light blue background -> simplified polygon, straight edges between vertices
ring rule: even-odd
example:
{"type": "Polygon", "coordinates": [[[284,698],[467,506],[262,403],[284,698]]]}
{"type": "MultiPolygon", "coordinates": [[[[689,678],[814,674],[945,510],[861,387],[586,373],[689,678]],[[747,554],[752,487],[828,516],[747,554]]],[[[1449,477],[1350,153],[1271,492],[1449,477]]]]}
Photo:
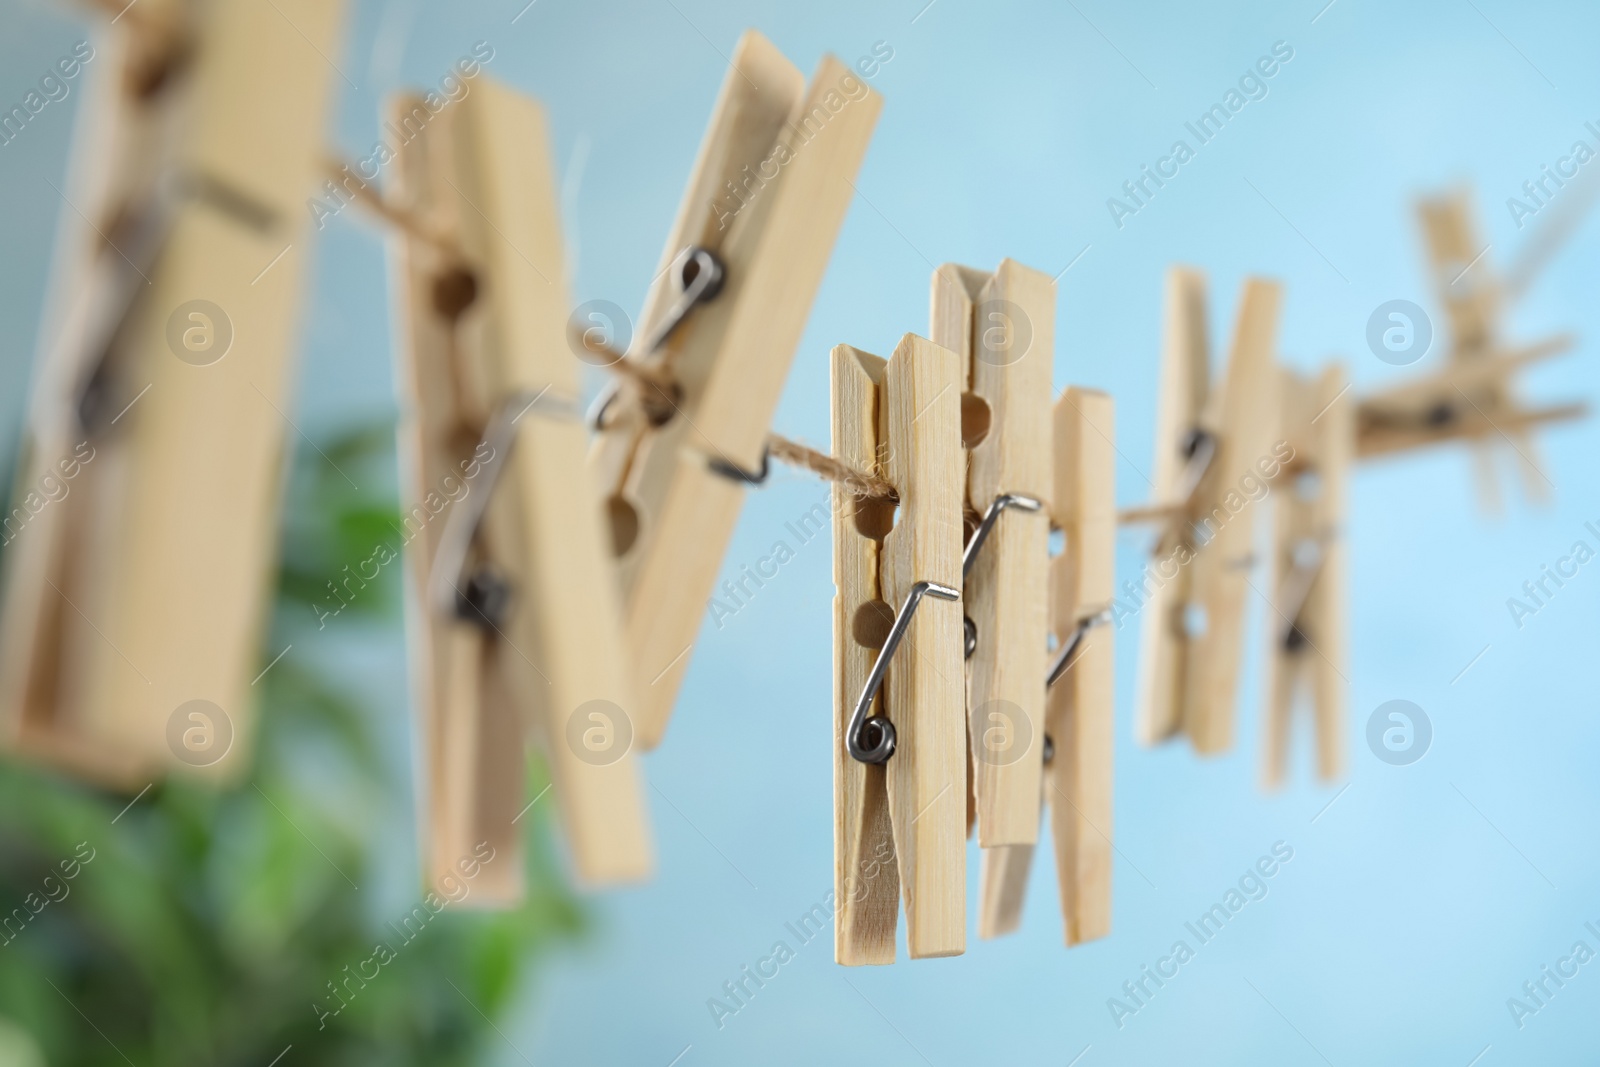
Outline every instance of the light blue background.
{"type": "MultiPolygon", "coordinates": [[[[1256,602],[1235,753],[1203,762],[1182,745],[1143,751],[1131,741],[1137,629],[1119,634],[1114,934],[1064,951],[1051,861],[1038,858],[1022,931],[954,958],[848,971],[832,964],[828,936],[812,942],[719,1032],[705,1002],[758,957],[831,888],[830,559],[825,538],[807,545],[739,616],[703,631],[670,732],[647,764],[661,869],[648,887],[595,897],[599,936],[551,961],[497,1062],[685,1064],[862,1062],[1118,1064],[1533,1063],[1591,1061],[1600,963],[1592,963],[1519,1033],[1505,1000],[1600,922],[1600,870],[1592,830],[1600,802],[1593,654],[1600,569],[1591,564],[1519,632],[1504,603],[1600,518],[1592,423],[1541,436],[1556,504],[1536,511],[1513,492],[1507,515],[1480,514],[1465,453],[1457,449],[1362,466],[1350,496],[1350,787],[1313,823],[1337,790],[1313,785],[1303,750],[1288,790],[1266,797],[1255,788],[1261,603],[1256,602]],[[1119,1031],[1105,1004],[1279,839],[1295,851],[1269,888],[1119,1031]],[[1380,764],[1362,741],[1367,714],[1392,697],[1419,702],[1435,724],[1432,751],[1410,768],[1380,764]]],[[[1214,346],[1224,340],[1241,277],[1259,271],[1287,283],[1280,348],[1299,367],[1342,356],[1364,390],[1440,365],[1393,369],[1365,350],[1365,320],[1378,303],[1403,296],[1434,310],[1412,207],[1418,193],[1465,181],[1475,186],[1488,264],[1505,265],[1522,241],[1504,202],[1600,118],[1599,12],[1581,5],[1452,0],[1397,6],[1360,0],[1194,5],[972,3],[813,4],[539,0],[512,24],[524,0],[431,5],[358,3],[344,53],[335,141],[352,157],[371,146],[383,93],[437,80],[479,38],[497,50],[487,70],[545,101],[562,171],[574,301],[603,297],[637,309],[738,33],[754,25],[808,72],[826,50],[852,61],[884,40],[895,56],[872,83],[886,98],[879,127],[775,422],[782,433],[827,441],[827,349],[839,340],[886,353],[902,332],[925,330],[929,270],[947,259],[989,268],[1005,255],[1054,273],[1088,250],[1060,280],[1055,381],[1105,388],[1118,399],[1118,502],[1141,503],[1148,492],[1163,270],[1174,261],[1204,266],[1211,278],[1214,346]],[[1121,231],[1104,204],[1280,39],[1296,52],[1269,86],[1121,231]]],[[[349,211],[322,234],[310,287],[297,422],[310,434],[393,411],[386,267],[378,231],[349,211]]],[[[24,404],[56,218],[72,108],[54,104],[1,153],[0,451],[10,451],[24,404]]],[[[1581,229],[1510,321],[1516,340],[1572,329],[1591,341],[1530,377],[1528,394],[1551,401],[1593,393],[1599,264],[1593,221],[1581,229]]],[[[41,0],[2,0],[0,99],[8,108],[84,30],[41,0]]],[[[747,502],[726,568],[754,561],[824,491],[787,471],[747,502]]],[[[383,632],[345,658],[405,743],[400,633],[383,632]]],[[[1144,558],[1143,531],[1122,539],[1118,580],[1133,577],[1144,558]]],[[[408,829],[395,826],[396,870],[410,863],[408,829]]]]}

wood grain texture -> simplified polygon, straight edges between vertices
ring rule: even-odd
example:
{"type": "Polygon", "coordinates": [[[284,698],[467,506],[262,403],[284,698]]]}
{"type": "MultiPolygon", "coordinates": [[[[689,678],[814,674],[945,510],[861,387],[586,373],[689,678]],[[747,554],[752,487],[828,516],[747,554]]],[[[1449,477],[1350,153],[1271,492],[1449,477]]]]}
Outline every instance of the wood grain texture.
{"type": "Polygon", "coordinates": [[[887,364],[842,345],[834,351],[834,430],[837,455],[875,466],[900,494],[893,527],[879,542],[858,530],[862,522],[870,532],[882,513],[836,522],[835,691],[836,892],[842,909],[835,955],[841,964],[892,962],[895,914],[884,875],[863,879],[873,862],[886,862],[883,835],[886,814],[906,917],[908,952],[914,958],[960,954],[965,947],[965,743],[960,603],[924,597],[889,669],[880,695],[882,709],[897,730],[897,749],[884,768],[857,766],[844,750],[844,733],[876,651],[855,639],[862,612],[896,611],[919,580],[959,587],[961,538],[958,356],[924,339],[906,334],[887,364]]]}
{"type": "Polygon", "coordinates": [[[1210,535],[1192,562],[1192,600],[1204,610],[1204,627],[1185,644],[1184,725],[1195,749],[1206,755],[1231,748],[1246,599],[1250,595],[1249,574],[1255,541],[1256,508],[1240,482],[1268,452],[1276,421],[1272,409],[1277,399],[1274,370],[1276,330],[1282,289],[1274,282],[1251,278],[1244,283],[1227,369],[1208,420],[1218,436],[1215,457],[1201,485],[1195,519],[1210,535]]]}
{"type": "MultiPolygon", "coordinates": [[[[78,233],[63,230],[68,268],[56,282],[72,288],[84,316],[49,341],[36,392],[30,458],[19,485],[29,486],[84,442],[94,453],[56,512],[31,531],[60,541],[49,551],[19,550],[16,563],[43,579],[11,584],[5,615],[5,672],[18,688],[17,742],[110,782],[137,788],[165,769],[228,777],[249,764],[255,693],[251,684],[264,664],[261,642],[272,587],[298,303],[307,261],[307,196],[314,191],[333,72],[317,53],[336,54],[343,5],[289,0],[277,10],[241,0],[214,0],[197,22],[192,64],[145,104],[121,97],[120,66],[148,60],[148,48],[115,34],[90,76],[106,75],[88,103],[75,166],[96,171],[69,184],[87,225],[78,233]],[[94,276],[124,271],[122,256],[103,245],[108,229],[132,246],[129,221],[165,217],[150,259],[134,267],[141,283],[107,360],[87,329],[117,298],[94,276]],[[180,706],[193,699],[211,701],[232,726],[232,747],[205,768],[178,759],[168,742],[167,723],[180,706]],[[222,309],[232,344],[209,366],[179,360],[169,340],[169,322],[188,325],[184,305],[201,298],[222,309]],[[92,440],[76,422],[79,390],[99,365],[112,420],[92,440]],[[125,213],[150,204],[158,174],[178,180],[169,215],[125,213]]],[[[218,339],[224,326],[207,315],[218,339]]]]}
{"type": "MultiPolygon", "coordinates": [[[[878,629],[884,631],[881,614],[893,611],[884,601],[880,575],[880,543],[870,535],[885,506],[858,499],[836,484],[833,490],[833,575],[834,737],[835,959],[841,965],[887,964],[895,961],[899,879],[889,812],[885,767],[857,762],[846,749],[847,728],[878,649],[858,638],[857,617],[879,608],[878,629]]],[[[843,345],[832,350],[832,454],[862,470],[879,470],[879,412],[883,399],[885,360],[843,345]]],[[[881,695],[873,713],[882,712],[881,695]]]]}
{"type": "MultiPolygon", "coordinates": [[[[1047,731],[1054,741],[1054,758],[1046,771],[1066,945],[1073,945],[1110,934],[1113,851],[1114,674],[1115,626],[1107,623],[1090,627],[1067,670],[1049,692],[1047,731]]],[[[1069,386],[1056,405],[1053,417],[1054,453],[1054,519],[1065,534],[1065,548],[1051,564],[1051,627],[1059,644],[1069,639],[1079,622],[1109,608],[1114,594],[1116,519],[1115,496],[1115,412],[1111,396],[1097,391],[1069,386]]]]}
{"type": "MultiPolygon", "coordinates": [[[[984,848],[1035,842],[1039,827],[1040,754],[1044,729],[1044,691],[1048,520],[1047,512],[1008,508],[1000,517],[963,581],[964,611],[976,626],[977,646],[967,664],[968,710],[979,844],[984,848]]],[[[934,273],[931,318],[934,341],[957,352],[963,360],[963,409],[983,411],[989,425],[980,440],[969,434],[965,506],[969,514],[982,515],[1000,494],[1017,493],[1047,502],[1050,492],[1049,404],[1054,346],[1055,288],[1049,276],[1004,259],[992,276],[947,264],[934,273]]]]}
{"type": "MultiPolygon", "coordinates": [[[[965,948],[965,746],[961,604],[925,597],[889,670],[885,685],[888,713],[899,734],[898,750],[888,765],[886,777],[906,914],[908,952],[912,958],[960,954],[965,948]]],[[[960,589],[962,456],[960,444],[959,359],[954,353],[909,333],[900,341],[886,371],[884,414],[889,451],[884,462],[888,478],[901,494],[896,525],[883,540],[881,582],[886,601],[898,608],[917,581],[928,580],[960,589]]]]}
{"type": "MultiPolygon", "coordinates": [[[[766,40],[751,32],[742,40],[664,260],[670,261],[691,238],[710,245],[724,261],[725,281],[720,296],[697,309],[656,358],[669,362],[678,385],[677,412],[663,426],[651,427],[624,412],[616,430],[602,434],[590,457],[606,491],[624,499],[638,520],[639,536],[620,557],[629,643],[635,654],[640,713],[636,718],[641,744],[653,748],[665,730],[742,500],[742,486],[706,469],[713,459],[758,469],[771,418],[845,212],[882,100],[835,58],[825,57],[803,96],[793,71],[766,40]]],[[[641,317],[641,336],[650,336],[666,302],[658,286],[641,317]]]]}

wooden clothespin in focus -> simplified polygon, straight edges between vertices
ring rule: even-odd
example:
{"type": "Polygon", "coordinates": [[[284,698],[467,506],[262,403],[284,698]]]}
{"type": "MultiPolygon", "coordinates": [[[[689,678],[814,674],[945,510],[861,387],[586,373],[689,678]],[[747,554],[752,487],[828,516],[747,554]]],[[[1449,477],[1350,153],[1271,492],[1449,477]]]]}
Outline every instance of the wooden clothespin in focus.
{"type": "MultiPolygon", "coordinates": [[[[1113,592],[1116,523],[1115,496],[1114,402],[1107,394],[1070,386],[1056,403],[1053,416],[1054,460],[1051,517],[1063,534],[1063,550],[1050,563],[1050,630],[1056,643],[1047,676],[1048,706],[1042,753],[1043,776],[1042,803],[1050,812],[1066,945],[1106,936],[1110,931],[1113,812],[1114,690],[1114,631],[1109,625],[1113,592]]],[[[987,939],[1015,930],[1020,918],[1034,846],[1016,845],[984,850],[980,894],[979,934],[987,939]]]]}
{"type": "Polygon", "coordinates": [[[1199,753],[1217,753],[1231,747],[1248,575],[1253,562],[1255,502],[1265,496],[1262,471],[1275,471],[1272,432],[1277,423],[1272,408],[1277,399],[1274,345],[1281,292],[1276,283],[1251,277],[1243,286],[1228,365],[1219,385],[1210,386],[1204,277],[1196,271],[1177,267],[1169,273],[1155,456],[1154,506],[1124,514],[1125,521],[1156,521],[1161,527],[1144,583],[1149,595],[1139,609],[1145,614],[1136,728],[1141,743],[1153,744],[1183,730],[1199,753]]]}
{"type": "Polygon", "coordinates": [[[960,439],[961,360],[955,353],[914,335],[905,335],[888,361],[841,344],[832,353],[833,455],[848,465],[880,475],[892,497],[860,498],[843,486],[835,486],[834,561],[834,693],[836,961],[848,965],[893,963],[899,897],[904,890],[909,954],[914,958],[960,954],[965,946],[966,741],[960,583],[963,460],[960,439]]]}
{"type": "MultiPolygon", "coordinates": [[[[1480,502],[1486,511],[1499,511],[1500,499],[1493,458],[1499,441],[1511,443],[1526,494],[1536,502],[1549,499],[1551,483],[1540,467],[1531,431],[1540,425],[1585,417],[1588,406],[1580,402],[1529,408],[1518,401],[1512,380],[1516,372],[1571,349],[1575,339],[1564,334],[1522,347],[1504,343],[1503,320],[1509,305],[1525,290],[1553,239],[1547,231],[1535,236],[1531,253],[1518,261],[1503,280],[1494,273],[1487,245],[1480,245],[1472,221],[1469,196],[1464,191],[1422,201],[1419,211],[1435,291],[1444,308],[1446,365],[1436,373],[1361,398],[1356,419],[1357,457],[1365,459],[1463,439],[1471,442],[1480,502]]],[[[1377,340],[1387,347],[1390,329],[1403,349],[1428,346],[1424,334],[1433,328],[1419,308],[1393,311],[1377,340]]]]}
{"type": "MultiPolygon", "coordinates": [[[[404,517],[413,662],[419,697],[428,794],[423,846],[429,878],[438,883],[486,841],[500,857],[477,882],[495,903],[520,899],[523,866],[516,823],[527,808],[524,738],[538,724],[575,869],[584,882],[600,884],[642,879],[651,871],[652,855],[640,777],[631,748],[638,708],[623,633],[620,600],[598,496],[583,461],[588,437],[578,412],[579,363],[564,338],[567,309],[556,196],[544,114],[533,100],[482,76],[470,94],[435,116],[399,152],[400,203],[417,225],[401,233],[401,298],[409,340],[400,375],[406,418],[401,434],[408,498],[419,503],[404,517]],[[420,503],[441,497],[454,501],[442,517],[420,503]]],[[[401,97],[393,107],[396,127],[422,106],[420,97],[401,97]]]]}
{"type": "Polygon", "coordinates": [[[1263,742],[1262,782],[1268,789],[1281,785],[1286,775],[1295,697],[1302,683],[1309,691],[1319,778],[1330,782],[1344,775],[1344,717],[1346,674],[1346,626],[1343,535],[1348,476],[1354,456],[1354,405],[1341,399],[1348,386],[1343,365],[1331,363],[1314,379],[1280,368],[1280,439],[1287,443],[1290,455],[1274,483],[1273,594],[1266,628],[1269,638],[1263,742]]]}
{"type": "Polygon", "coordinates": [[[167,768],[188,766],[223,775],[247,765],[264,621],[271,597],[297,310],[308,250],[306,197],[314,188],[330,96],[343,4],[321,0],[213,0],[200,4],[150,0],[120,11],[94,48],[78,53],[93,84],[85,102],[63,212],[62,243],[14,504],[3,520],[9,575],[0,629],[0,701],[8,745],[111,785],[137,788],[167,768]]]}
{"type": "Polygon", "coordinates": [[[777,401],[847,206],[882,101],[835,57],[825,57],[810,85],[764,36],[747,32],[737,48],[664,254],[621,370],[630,372],[602,395],[593,415],[599,434],[590,454],[591,470],[603,492],[623,588],[626,636],[635,672],[637,740],[652,749],[664,731],[748,484],[766,470],[764,444],[777,401]]]}
{"type": "Polygon", "coordinates": [[[948,263],[933,273],[931,304],[931,340],[960,356],[962,439],[968,461],[962,501],[971,533],[962,559],[967,665],[967,709],[972,761],[972,791],[980,846],[1033,845],[1038,835],[1041,758],[1045,725],[1045,690],[1049,516],[1045,512],[1051,484],[1050,399],[1054,338],[1055,287],[1049,276],[1004,259],[992,275],[948,263]]]}

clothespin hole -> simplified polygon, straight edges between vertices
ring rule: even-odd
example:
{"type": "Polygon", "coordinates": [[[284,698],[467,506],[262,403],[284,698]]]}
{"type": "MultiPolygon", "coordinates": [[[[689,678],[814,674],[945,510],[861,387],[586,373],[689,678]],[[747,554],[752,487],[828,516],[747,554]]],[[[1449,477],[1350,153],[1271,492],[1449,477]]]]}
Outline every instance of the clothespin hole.
{"type": "Polygon", "coordinates": [[[887,641],[894,619],[895,613],[892,607],[883,600],[872,600],[859,605],[852,619],[851,630],[853,639],[862,647],[874,650],[881,649],[887,641]]]}
{"type": "Polygon", "coordinates": [[[454,266],[445,269],[435,276],[432,287],[432,298],[435,311],[447,321],[454,323],[476,299],[478,292],[478,284],[472,272],[464,267],[454,266]]]}
{"type": "Polygon", "coordinates": [[[960,404],[961,433],[963,446],[968,449],[974,448],[986,438],[990,430],[992,422],[992,413],[987,401],[973,393],[965,392],[961,395],[960,404]]]}
{"type": "Polygon", "coordinates": [[[1052,558],[1059,555],[1065,550],[1066,538],[1065,532],[1062,528],[1052,527],[1048,536],[1048,553],[1052,558]]]}
{"type": "Polygon", "coordinates": [[[189,64],[194,52],[192,41],[175,31],[140,34],[146,39],[134,41],[134,55],[124,68],[123,89],[129,96],[146,103],[174,83],[189,64]]]}
{"type": "Polygon", "coordinates": [[[1318,499],[1322,493],[1322,479],[1318,471],[1314,469],[1306,469],[1299,472],[1295,477],[1293,485],[1294,495],[1300,500],[1309,502],[1318,499]]]}
{"type": "Polygon", "coordinates": [[[626,555],[637,541],[640,524],[638,510],[623,494],[615,494],[606,501],[605,510],[612,534],[612,550],[614,555],[619,558],[626,555]]]}
{"type": "Polygon", "coordinates": [[[1204,605],[1190,601],[1182,606],[1179,622],[1182,632],[1191,639],[1203,636],[1208,631],[1208,616],[1204,605]]]}
{"type": "Polygon", "coordinates": [[[897,503],[879,498],[861,498],[855,502],[853,519],[856,530],[863,535],[881,542],[893,528],[896,520],[897,503]]]}
{"type": "Polygon", "coordinates": [[[669,422],[680,410],[683,397],[682,387],[675,381],[662,384],[650,382],[642,383],[642,407],[652,428],[659,428],[669,422]]]}

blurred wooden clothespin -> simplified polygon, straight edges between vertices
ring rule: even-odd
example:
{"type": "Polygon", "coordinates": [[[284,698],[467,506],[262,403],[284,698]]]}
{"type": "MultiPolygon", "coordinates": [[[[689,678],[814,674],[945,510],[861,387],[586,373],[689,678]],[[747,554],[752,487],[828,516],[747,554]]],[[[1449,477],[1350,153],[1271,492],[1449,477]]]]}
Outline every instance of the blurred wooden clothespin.
{"type": "Polygon", "coordinates": [[[139,6],[105,5],[118,13],[95,47],[65,201],[62,242],[14,505],[4,520],[9,575],[0,629],[0,698],[8,744],[111,785],[137,788],[174,765],[227,775],[247,765],[265,616],[271,601],[293,349],[308,248],[306,199],[315,185],[343,6],[326,0],[211,0],[201,4],[147,0],[139,6]]]}
{"type": "Polygon", "coordinates": [[[880,476],[894,495],[863,498],[836,484],[834,535],[834,697],[836,961],[848,965],[891,963],[895,956],[898,898],[904,893],[909,953],[914,958],[960,954],[965,946],[966,739],[960,586],[963,460],[960,439],[961,358],[920,337],[905,335],[888,362],[845,345],[832,353],[833,455],[845,463],[880,476]]]}
{"type": "Polygon", "coordinates": [[[845,64],[825,56],[810,85],[767,39],[752,31],[740,40],[651,290],[616,385],[601,396],[593,414],[599,435],[590,453],[591,470],[604,495],[624,594],[626,635],[635,674],[637,738],[647,750],[658,744],[667,723],[748,483],[759,481],[766,468],[764,445],[777,400],[849,201],[882,101],[845,64]]]}
{"type": "Polygon", "coordinates": [[[980,846],[1033,845],[1039,828],[1038,801],[1045,720],[1048,542],[1047,502],[1051,487],[1050,402],[1054,336],[1055,288],[1048,276],[1005,259],[992,275],[948,263],[932,275],[931,340],[960,356],[962,437],[968,461],[962,502],[971,533],[962,559],[967,661],[967,709],[972,761],[972,791],[980,846]]]}
{"type": "MultiPolygon", "coordinates": [[[[401,297],[408,337],[399,377],[405,410],[401,438],[407,496],[418,504],[404,517],[413,661],[428,792],[423,845],[429,878],[438,883],[485,841],[502,857],[478,880],[490,903],[520,899],[523,866],[516,823],[531,804],[524,782],[528,731],[541,733],[574,866],[583,881],[600,884],[642,879],[651,871],[652,857],[641,780],[631,747],[639,708],[623,632],[621,603],[598,496],[584,465],[587,434],[578,411],[579,361],[565,339],[567,305],[556,197],[545,116],[534,100],[481,76],[470,94],[434,116],[399,152],[399,208],[411,222],[399,235],[401,297]],[[442,518],[421,502],[443,496],[454,502],[442,518]]],[[[401,97],[393,106],[396,126],[422,106],[421,98],[401,97]]]]}
{"type": "MultiPolygon", "coordinates": [[[[1356,407],[1357,457],[1365,459],[1457,440],[1471,441],[1480,503],[1487,512],[1500,510],[1500,496],[1494,468],[1494,453],[1501,441],[1512,445],[1525,493],[1536,502],[1548,499],[1552,484],[1541,468],[1531,431],[1540,425],[1585,417],[1588,405],[1578,402],[1528,408],[1517,399],[1512,380],[1517,372],[1571,349],[1575,339],[1564,334],[1522,347],[1505,343],[1503,321],[1509,306],[1520,297],[1559,236],[1546,227],[1530,241],[1530,252],[1514,262],[1504,279],[1495,274],[1487,245],[1480,244],[1472,222],[1470,197],[1463,191],[1421,201],[1419,211],[1434,288],[1444,310],[1446,366],[1430,375],[1366,395],[1356,407]]],[[[1432,332],[1432,324],[1418,307],[1394,312],[1390,326],[1407,349],[1428,346],[1422,331],[1432,332]]],[[[1553,225],[1569,228],[1575,220],[1561,215],[1553,225]]]]}
{"type": "Polygon", "coordinates": [[[1154,506],[1125,513],[1124,521],[1155,521],[1160,529],[1144,582],[1143,637],[1136,728],[1141,743],[1154,744],[1182,730],[1201,753],[1216,753],[1231,748],[1248,574],[1253,562],[1255,503],[1266,495],[1263,479],[1276,471],[1272,438],[1277,390],[1274,348],[1281,288],[1274,282],[1249,278],[1243,287],[1228,365],[1217,387],[1210,385],[1204,277],[1196,271],[1175,267],[1169,274],[1155,454],[1154,506]]]}
{"type": "MultiPolygon", "coordinates": [[[[1056,642],[1047,676],[1048,708],[1041,756],[1043,774],[1040,804],[1050,810],[1066,945],[1106,936],[1110,931],[1113,813],[1114,689],[1114,631],[1109,625],[1113,594],[1116,523],[1115,492],[1114,404],[1108,394],[1070,386],[1056,403],[1053,418],[1053,486],[1050,496],[1051,517],[1063,535],[1063,550],[1049,563],[1050,631],[1056,642]]],[[[1019,923],[1034,846],[1016,845],[983,850],[978,933],[987,939],[1013,931],[1019,923]]]]}
{"type": "Polygon", "coordinates": [[[1272,485],[1274,500],[1271,609],[1267,619],[1267,703],[1264,717],[1262,779],[1268,789],[1282,784],[1286,774],[1295,696],[1302,683],[1309,691],[1318,776],[1327,782],[1341,778],[1345,767],[1344,717],[1346,673],[1345,551],[1343,538],[1348,479],[1354,456],[1354,405],[1341,399],[1348,387],[1344,367],[1334,362],[1313,379],[1286,368],[1278,370],[1280,439],[1288,444],[1289,456],[1272,485]]]}

